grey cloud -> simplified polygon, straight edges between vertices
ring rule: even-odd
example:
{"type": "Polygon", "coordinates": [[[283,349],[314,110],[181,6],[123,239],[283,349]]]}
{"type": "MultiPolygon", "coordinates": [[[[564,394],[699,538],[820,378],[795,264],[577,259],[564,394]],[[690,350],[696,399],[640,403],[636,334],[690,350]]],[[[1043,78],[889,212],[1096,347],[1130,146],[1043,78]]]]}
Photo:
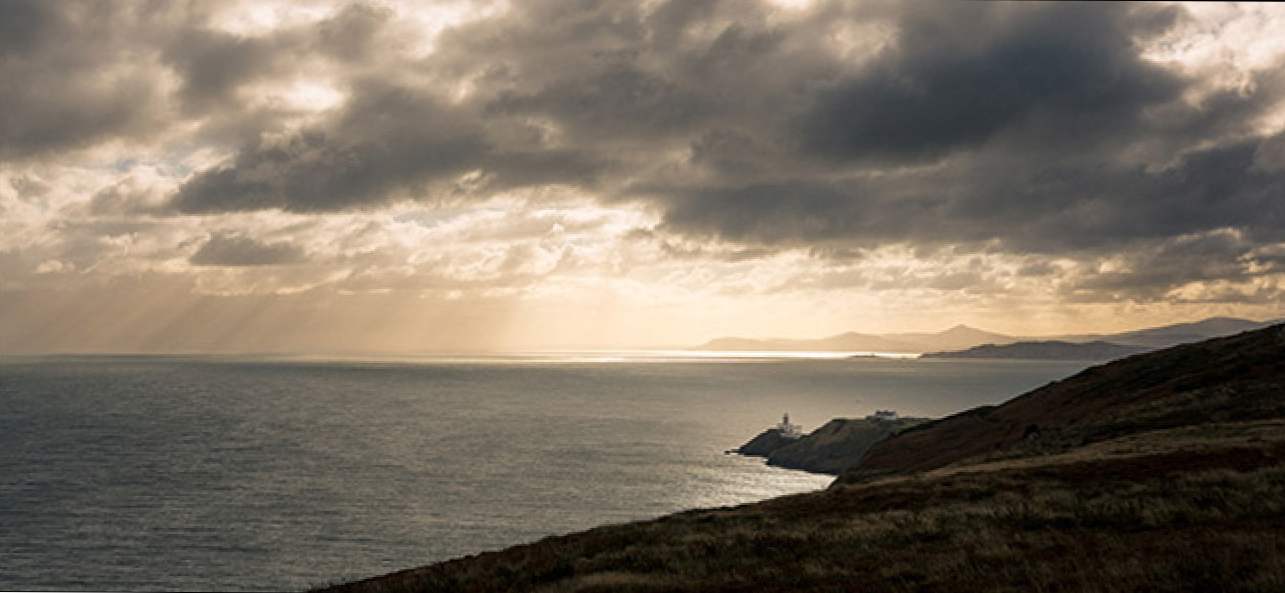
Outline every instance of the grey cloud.
{"type": "Polygon", "coordinates": [[[1068,3],[1036,7],[1005,5],[916,5],[900,18],[897,44],[857,74],[821,90],[799,124],[803,146],[836,159],[914,160],[939,157],[958,149],[980,145],[1011,127],[1040,127],[1038,140],[1066,145],[1091,136],[1110,136],[1119,132],[1118,126],[1135,125],[1144,108],[1174,100],[1186,87],[1177,75],[1141,59],[1133,41],[1136,36],[1162,31],[1177,14],[1175,9],[1121,5],[1094,6],[1068,3]]]}
{"type": "Polygon", "coordinates": [[[396,16],[390,9],[363,3],[354,3],[346,6],[331,17],[321,22],[318,27],[316,42],[318,49],[340,59],[352,61],[370,58],[376,46],[375,42],[381,31],[396,16]]]}
{"type": "MultiPolygon", "coordinates": [[[[286,112],[264,114],[262,105],[249,106],[238,93],[249,83],[291,74],[310,64],[324,70],[324,64],[368,60],[389,17],[389,11],[359,3],[343,7],[327,18],[258,35],[241,35],[218,30],[210,24],[213,3],[200,0],[179,3],[10,0],[0,3],[0,150],[0,158],[54,158],[63,152],[114,140],[147,140],[170,128],[197,120],[207,140],[221,141],[220,129],[255,126],[260,130],[278,128],[286,112]],[[179,81],[171,94],[170,73],[179,81]]],[[[384,67],[380,61],[365,67],[384,67]]]]}
{"type": "Polygon", "coordinates": [[[577,135],[638,141],[639,137],[670,134],[677,130],[686,130],[713,110],[713,106],[670,81],[639,69],[630,64],[609,63],[597,71],[572,80],[563,80],[529,95],[510,93],[503,95],[488,106],[488,114],[542,114],[572,125],[577,135]]]}
{"type": "Polygon", "coordinates": [[[118,38],[114,28],[130,16],[115,7],[95,3],[12,0],[0,4],[0,158],[26,158],[79,147],[108,138],[146,133],[159,99],[156,72],[123,59],[131,56],[131,50],[118,38]]]}
{"type": "Polygon", "coordinates": [[[174,38],[164,52],[164,60],[176,70],[182,81],[180,95],[187,110],[197,112],[208,110],[216,104],[234,99],[234,93],[240,86],[273,71],[284,53],[271,39],[253,38],[205,29],[196,29],[174,38]]]}
{"type": "Polygon", "coordinates": [[[48,40],[43,33],[58,26],[62,17],[57,11],[57,7],[54,3],[35,1],[7,1],[0,4],[0,56],[20,55],[28,51],[34,46],[48,40]]]}
{"type": "Polygon", "coordinates": [[[172,31],[162,52],[163,61],[172,68],[182,81],[179,97],[188,113],[199,114],[228,109],[238,111],[234,102],[239,88],[259,80],[289,74],[301,65],[324,57],[342,63],[360,63],[364,60],[380,66],[375,54],[380,36],[394,15],[390,9],[363,3],[353,3],[341,7],[328,17],[317,22],[278,30],[257,36],[239,35],[210,28],[198,19],[172,31]]]}
{"type": "Polygon", "coordinates": [[[1059,271],[1058,267],[1047,261],[1043,260],[1036,260],[1025,263],[1016,270],[1016,275],[1020,277],[1043,277],[1050,276],[1059,271]]]}
{"type": "Polygon", "coordinates": [[[743,130],[728,128],[713,128],[691,142],[691,162],[697,166],[711,170],[721,177],[729,178],[748,179],[760,178],[771,173],[771,163],[782,159],[781,153],[743,130]]]}
{"type": "Polygon", "coordinates": [[[231,162],[199,173],[182,185],[171,201],[177,211],[189,213],[278,209],[299,212],[369,209],[403,197],[419,197],[436,192],[439,196],[530,185],[591,183],[602,164],[600,159],[581,152],[563,149],[508,150],[493,145],[471,109],[452,105],[425,91],[368,81],[333,120],[282,142],[256,142],[242,148],[231,162]],[[451,186],[456,178],[476,171],[478,188],[451,186]]]}
{"type": "Polygon", "coordinates": [[[1254,243],[1233,232],[1214,232],[1206,235],[1178,237],[1166,240],[1157,245],[1140,245],[1124,252],[1128,271],[1085,272],[1062,287],[1063,293],[1079,301],[1114,301],[1127,299],[1146,302],[1164,299],[1171,290],[1192,282],[1223,282],[1242,283],[1257,277],[1281,271],[1271,255],[1253,254],[1254,243]]]}
{"type": "Polygon", "coordinates": [[[336,210],[375,206],[395,198],[396,190],[406,190],[477,167],[489,149],[479,129],[472,124],[468,113],[456,110],[431,96],[402,88],[373,85],[361,91],[331,125],[308,131],[280,144],[259,142],[242,148],[232,163],[201,172],[185,183],[174,197],[173,204],[180,212],[194,213],[278,208],[300,212],[336,210]]]}
{"type": "Polygon", "coordinates": [[[215,233],[193,253],[189,259],[190,264],[201,266],[218,266],[239,267],[292,264],[303,262],[306,258],[303,248],[288,242],[279,242],[265,243],[240,234],[215,233]]]}
{"type": "Polygon", "coordinates": [[[1141,239],[1156,239],[1226,227],[1244,229],[1261,241],[1285,238],[1285,204],[1278,198],[1285,189],[1285,176],[1256,170],[1253,159],[1259,140],[1194,152],[1167,169],[1149,172],[1144,166],[1095,162],[1037,163],[972,161],[917,174],[846,178],[827,182],[798,180],[717,187],[661,186],[635,188],[668,204],[663,225],[671,231],[793,247],[839,242],[865,246],[901,242],[931,244],[999,241],[1005,249],[1040,253],[1113,249],[1141,239]]]}

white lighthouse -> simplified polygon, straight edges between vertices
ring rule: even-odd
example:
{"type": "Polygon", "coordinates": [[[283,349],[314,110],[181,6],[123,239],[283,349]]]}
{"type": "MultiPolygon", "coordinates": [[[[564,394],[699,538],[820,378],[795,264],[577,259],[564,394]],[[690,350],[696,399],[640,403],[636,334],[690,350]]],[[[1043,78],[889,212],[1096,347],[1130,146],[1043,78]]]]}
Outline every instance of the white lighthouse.
{"type": "Polygon", "coordinates": [[[785,412],[783,416],[782,420],[776,429],[782,437],[794,439],[803,436],[802,427],[799,425],[791,423],[788,412],[785,412]]]}

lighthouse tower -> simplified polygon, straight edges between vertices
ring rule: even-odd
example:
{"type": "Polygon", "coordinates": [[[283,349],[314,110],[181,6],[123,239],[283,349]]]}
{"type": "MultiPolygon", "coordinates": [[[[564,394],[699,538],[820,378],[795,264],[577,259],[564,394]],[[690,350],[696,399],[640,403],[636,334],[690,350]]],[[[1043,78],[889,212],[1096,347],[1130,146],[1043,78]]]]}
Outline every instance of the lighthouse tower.
{"type": "Polygon", "coordinates": [[[791,423],[788,412],[785,412],[781,422],[776,428],[782,437],[794,439],[803,436],[802,427],[796,424],[791,423]]]}

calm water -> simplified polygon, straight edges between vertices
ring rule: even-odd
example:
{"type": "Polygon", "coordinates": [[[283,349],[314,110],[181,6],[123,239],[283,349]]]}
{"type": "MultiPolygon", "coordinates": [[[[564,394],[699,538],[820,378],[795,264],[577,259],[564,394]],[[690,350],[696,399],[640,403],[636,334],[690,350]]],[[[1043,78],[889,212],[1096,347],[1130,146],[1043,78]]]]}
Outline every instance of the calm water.
{"type": "Polygon", "coordinates": [[[0,589],[200,590],[263,589],[289,590],[381,573],[608,523],[652,517],[681,509],[735,504],[824,487],[831,478],[766,467],[760,461],[722,454],[788,412],[809,430],[835,416],[862,416],[880,407],[933,417],[1005,398],[1083,368],[1075,363],[861,360],[694,360],[624,357],[594,359],[455,359],[385,362],[123,357],[0,358],[0,589]]]}

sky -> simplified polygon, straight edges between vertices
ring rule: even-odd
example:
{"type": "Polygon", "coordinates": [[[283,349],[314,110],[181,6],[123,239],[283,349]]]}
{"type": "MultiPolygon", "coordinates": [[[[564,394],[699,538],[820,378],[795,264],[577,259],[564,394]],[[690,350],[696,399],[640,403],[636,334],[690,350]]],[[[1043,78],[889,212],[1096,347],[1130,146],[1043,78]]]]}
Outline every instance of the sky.
{"type": "Polygon", "coordinates": [[[818,337],[842,332],[936,331],[960,323],[1017,335],[1114,331],[1220,315],[1265,319],[1285,314],[1285,9],[1272,5],[1234,5],[638,0],[362,2],[0,0],[0,352],[409,352],[685,346],[720,336],[818,337]]]}

